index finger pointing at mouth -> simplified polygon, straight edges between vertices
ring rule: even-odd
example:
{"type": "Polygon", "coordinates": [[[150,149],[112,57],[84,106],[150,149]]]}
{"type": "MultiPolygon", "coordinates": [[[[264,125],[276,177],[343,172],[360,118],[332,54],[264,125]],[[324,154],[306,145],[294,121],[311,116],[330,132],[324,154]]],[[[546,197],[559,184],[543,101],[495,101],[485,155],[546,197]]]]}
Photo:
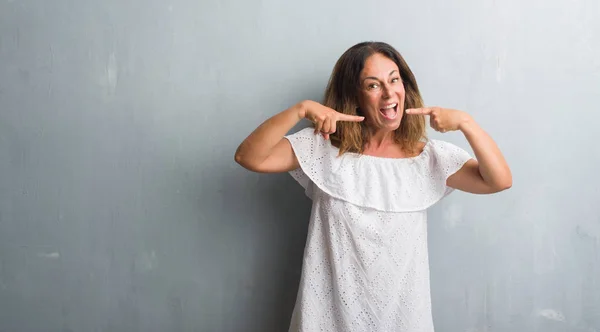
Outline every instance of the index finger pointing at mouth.
{"type": "Polygon", "coordinates": [[[360,122],[364,120],[364,117],[362,116],[358,116],[345,114],[341,113],[338,118],[338,121],[347,121],[356,122],[360,122]]]}
{"type": "Polygon", "coordinates": [[[431,110],[432,111],[430,108],[416,108],[412,109],[407,109],[406,112],[408,114],[416,114],[427,115],[431,114],[431,110]]]}

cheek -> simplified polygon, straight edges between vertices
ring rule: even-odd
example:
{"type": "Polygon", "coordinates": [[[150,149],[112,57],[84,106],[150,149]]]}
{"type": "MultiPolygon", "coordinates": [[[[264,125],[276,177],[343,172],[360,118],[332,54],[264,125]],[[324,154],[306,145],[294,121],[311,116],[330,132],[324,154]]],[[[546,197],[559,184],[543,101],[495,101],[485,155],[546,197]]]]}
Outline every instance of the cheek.
{"type": "Polygon", "coordinates": [[[375,95],[370,96],[369,101],[368,99],[369,105],[370,107],[378,110],[378,106],[380,102],[380,100],[379,96],[374,94],[375,95]]]}
{"type": "Polygon", "coordinates": [[[403,106],[404,106],[406,99],[405,90],[403,89],[399,89],[399,91],[397,93],[398,98],[403,106]]]}
{"type": "Polygon", "coordinates": [[[378,96],[374,93],[370,94],[369,93],[365,93],[361,95],[359,107],[364,110],[368,112],[374,109],[378,110],[379,100],[378,96]]]}
{"type": "Polygon", "coordinates": [[[398,94],[404,96],[405,94],[405,90],[403,86],[404,85],[400,85],[400,86],[397,91],[398,94]]]}

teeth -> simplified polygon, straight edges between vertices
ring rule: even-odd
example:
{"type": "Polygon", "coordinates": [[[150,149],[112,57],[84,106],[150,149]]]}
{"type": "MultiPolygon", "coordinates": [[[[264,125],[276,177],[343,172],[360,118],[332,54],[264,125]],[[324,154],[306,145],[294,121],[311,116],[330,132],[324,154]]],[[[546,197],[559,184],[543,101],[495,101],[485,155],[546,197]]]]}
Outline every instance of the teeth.
{"type": "Polygon", "coordinates": [[[397,113],[394,108],[399,104],[395,103],[387,106],[386,106],[380,110],[382,114],[386,119],[391,120],[395,119],[397,115],[397,113]]]}

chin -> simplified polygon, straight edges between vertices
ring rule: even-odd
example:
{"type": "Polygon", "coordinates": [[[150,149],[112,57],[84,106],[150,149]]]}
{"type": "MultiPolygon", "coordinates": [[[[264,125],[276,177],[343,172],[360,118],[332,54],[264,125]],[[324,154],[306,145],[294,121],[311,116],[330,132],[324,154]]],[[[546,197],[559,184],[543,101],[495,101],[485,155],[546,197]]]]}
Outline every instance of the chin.
{"type": "Polygon", "coordinates": [[[386,129],[389,131],[395,131],[399,129],[400,125],[400,123],[396,123],[398,124],[390,125],[386,126],[386,129]]]}
{"type": "Polygon", "coordinates": [[[387,128],[390,130],[397,130],[400,126],[402,118],[402,116],[400,113],[399,116],[395,119],[392,121],[385,119],[383,119],[382,123],[383,127],[387,128]]]}
{"type": "Polygon", "coordinates": [[[400,122],[396,123],[390,123],[380,122],[376,125],[371,125],[369,126],[371,130],[382,133],[383,132],[388,133],[393,132],[399,129],[400,125],[400,122]]]}

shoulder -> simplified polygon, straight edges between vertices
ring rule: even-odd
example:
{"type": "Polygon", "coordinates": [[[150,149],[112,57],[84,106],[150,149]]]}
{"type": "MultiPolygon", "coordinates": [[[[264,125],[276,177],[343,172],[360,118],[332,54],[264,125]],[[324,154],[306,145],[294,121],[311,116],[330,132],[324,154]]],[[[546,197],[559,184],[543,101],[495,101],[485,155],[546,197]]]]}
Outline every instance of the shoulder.
{"type": "Polygon", "coordinates": [[[438,172],[445,174],[444,178],[446,178],[460,169],[465,163],[473,158],[471,154],[458,145],[447,141],[430,139],[426,148],[429,156],[429,163],[431,163],[432,167],[431,171],[438,172]]]}
{"type": "Polygon", "coordinates": [[[288,139],[304,139],[317,140],[318,136],[315,132],[314,128],[310,127],[307,127],[292,133],[288,133],[287,135],[283,136],[288,139]]]}
{"type": "Polygon", "coordinates": [[[330,140],[325,139],[320,133],[315,133],[315,128],[308,127],[284,136],[289,142],[293,151],[298,159],[302,164],[302,160],[311,160],[321,158],[325,156],[337,154],[338,149],[332,145],[330,140]]]}
{"type": "Polygon", "coordinates": [[[426,145],[431,150],[436,153],[466,153],[466,152],[463,148],[456,144],[447,141],[435,139],[429,139],[426,145]]]}
{"type": "Polygon", "coordinates": [[[283,137],[288,140],[292,146],[293,150],[302,149],[310,149],[313,153],[316,150],[326,150],[331,147],[331,142],[327,140],[319,133],[315,133],[315,129],[311,127],[307,127],[299,130],[293,133],[289,133],[283,137]]]}

